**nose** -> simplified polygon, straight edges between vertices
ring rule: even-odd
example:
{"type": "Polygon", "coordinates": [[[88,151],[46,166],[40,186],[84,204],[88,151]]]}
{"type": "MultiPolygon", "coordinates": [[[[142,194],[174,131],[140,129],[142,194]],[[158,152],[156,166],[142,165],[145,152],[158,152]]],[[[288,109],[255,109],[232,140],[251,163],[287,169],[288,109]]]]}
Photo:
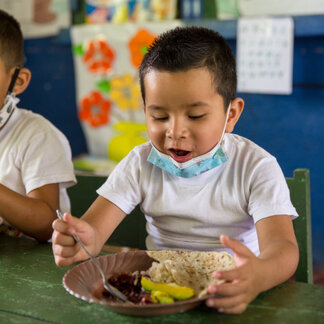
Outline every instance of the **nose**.
{"type": "Polygon", "coordinates": [[[166,134],[168,138],[174,140],[178,140],[186,138],[188,134],[188,129],[186,125],[184,120],[181,118],[171,118],[168,124],[168,128],[166,134]]]}

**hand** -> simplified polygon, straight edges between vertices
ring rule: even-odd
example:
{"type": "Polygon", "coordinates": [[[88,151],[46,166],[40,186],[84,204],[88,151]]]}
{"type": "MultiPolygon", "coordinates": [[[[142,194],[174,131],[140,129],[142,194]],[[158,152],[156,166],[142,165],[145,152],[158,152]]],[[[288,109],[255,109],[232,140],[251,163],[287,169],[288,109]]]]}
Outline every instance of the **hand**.
{"type": "Polygon", "coordinates": [[[261,292],[258,272],[259,263],[263,262],[255,256],[248,248],[238,241],[222,234],[220,239],[223,245],[231,249],[234,253],[234,258],[236,265],[234,269],[223,271],[215,271],[212,276],[217,279],[222,279],[227,282],[218,285],[216,284],[211,284],[208,288],[208,293],[224,296],[219,298],[211,298],[206,301],[207,306],[217,308],[219,312],[235,314],[241,313],[246,309],[248,304],[261,292]]]}
{"type": "Polygon", "coordinates": [[[64,221],[57,219],[52,224],[54,231],[52,237],[52,248],[56,264],[62,267],[67,266],[75,262],[87,259],[88,257],[84,251],[76,241],[74,240],[73,235],[77,235],[78,237],[91,253],[93,249],[94,243],[94,237],[95,237],[93,228],[86,222],[78,218],[74,217],[68,213],[64,213],[64,221]]]}

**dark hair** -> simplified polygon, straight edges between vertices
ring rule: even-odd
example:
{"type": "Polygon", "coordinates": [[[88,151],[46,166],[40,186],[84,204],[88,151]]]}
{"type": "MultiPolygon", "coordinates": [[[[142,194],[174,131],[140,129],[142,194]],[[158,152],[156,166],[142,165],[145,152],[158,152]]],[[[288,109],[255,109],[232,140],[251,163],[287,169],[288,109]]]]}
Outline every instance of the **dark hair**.
{"type": "Polygon", "coordinates": [[[145,104],[145,95],[144,76],[152,70],[176,72],[181,71],[186,71],[195,68],[206,67],[211,74],[215,85],[215,90],[223,97],[225,108],[226,109],[231,101],[236,97],[237,78],[235,58],[230,47],[223,37],[215,31],[202,27],[178,27],[172,30],[167,31],[156,38],[149,48],[141,63],[139,71],[140,82],[142,97],[145,104]]]}
{"type": "Polygon", "coordinates": [[[0,57],[3,61],[5,65],[6,70],[9,71],[13,67],[18,66],[23,67],[24,60],[24,56],[23,37],[21,30],[20,25],[15,18],[4,11],[0,9],[0,57]]]}

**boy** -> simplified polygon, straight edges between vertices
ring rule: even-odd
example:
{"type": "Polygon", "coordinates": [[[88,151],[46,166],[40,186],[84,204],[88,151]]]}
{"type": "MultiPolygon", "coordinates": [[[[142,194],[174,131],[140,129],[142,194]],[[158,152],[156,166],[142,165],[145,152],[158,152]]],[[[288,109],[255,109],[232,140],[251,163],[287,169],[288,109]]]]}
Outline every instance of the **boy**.
{"type": "Polygon", "coordinates": [[[24,56],[23,51],[23,38],[18,21],[0,9],[0,153],[0,232],[18,236],[23,234],[41,241],[46,241],[52,237],[52,223],[55,217],[55,210],[59,208],[69,212],[70,205],[66,190],[70,186],[76,182],[73,170],[70,147],[66,137],[48,121],[40,115],[15,107],[19,100],[15,97],[27,88],[32,74],[28,69],[23,67],[24,56]]]}
{"type": "Polygon", "coordinates": [[[223,296],[206,300],[208,305],[226,313],[241,313],[258,294],[286,280],[295,272],[298,262],[298,249],[291,219],[298,216],[291,203],[285,179],[274,157],[247,139],[231,133],[245,105],[241,98],[236,98],[236,77],[235,58],[225,40],[216,32],[200,27],[185,27],[172,30],[161,35],[149,49],[141,64],[140,78],[147,128],[150,141],[137,147],[118,165],[98,192],[99,196],[80,220],[65,213],[65,221],[54,220],[53,249],[56,265],[65,266],[87,257],[70,235],[77,234],[93,254],[97,254],[109,236],[124,217],[139,203],[146,217],[148,236],[145,243],[149,249],[232,250],[237,268],[227,271],[215,271],[215,278],[224,279],[227,283],[209,286],[209,293],[223,296]]]}

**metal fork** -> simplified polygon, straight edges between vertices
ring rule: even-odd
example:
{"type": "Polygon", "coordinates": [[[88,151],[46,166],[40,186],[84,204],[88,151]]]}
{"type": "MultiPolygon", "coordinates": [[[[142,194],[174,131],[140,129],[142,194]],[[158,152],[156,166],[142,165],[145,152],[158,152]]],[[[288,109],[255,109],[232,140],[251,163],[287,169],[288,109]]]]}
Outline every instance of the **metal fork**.
{"type": "MultiPolygon", "coordinates": [[[[123,294],[116,288],[107,282],[104,272],[101,267],[97,260],[91,255],[84,245],[76,235],[73,235],[73,237],[77,243],[79,243],[82,249],[84,250],[98,270],[102,278],[103,284],[105,289],[110,293],[119,299],[125,302],[130,303],[131,303],[125,295],[123,294]]],[[[57,215],[60,220],[64,221],[62,212],[60,210],[56,210],[57,215]]]]}

